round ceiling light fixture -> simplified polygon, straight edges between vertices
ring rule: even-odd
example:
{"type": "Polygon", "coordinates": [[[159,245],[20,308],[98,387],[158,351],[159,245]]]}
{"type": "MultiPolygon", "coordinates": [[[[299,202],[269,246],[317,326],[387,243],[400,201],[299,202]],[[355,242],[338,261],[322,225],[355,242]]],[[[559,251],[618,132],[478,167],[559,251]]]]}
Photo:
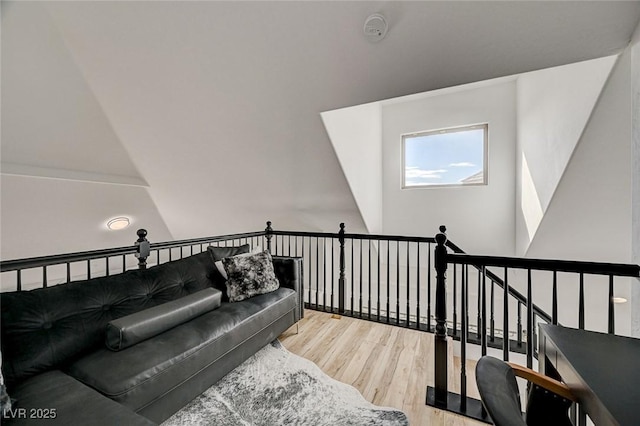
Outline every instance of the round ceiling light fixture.
{"type": "Polygon", "coordinates": [[[366,20],[364,26],[364,34],[367,39],[372,42],[378,42],[382,40],[387,34],[388,26],[385,19],[383,15],[377,13],[369,16],[366,20]]]}
{"type": "Polygon", "coordinates": [[[126,217],[118,217],[112,219],[107,222],[107,225],[108,229],[113,230],[118,230],[123,229],[129,226],[130,222],[130,219],[126,217]]]}

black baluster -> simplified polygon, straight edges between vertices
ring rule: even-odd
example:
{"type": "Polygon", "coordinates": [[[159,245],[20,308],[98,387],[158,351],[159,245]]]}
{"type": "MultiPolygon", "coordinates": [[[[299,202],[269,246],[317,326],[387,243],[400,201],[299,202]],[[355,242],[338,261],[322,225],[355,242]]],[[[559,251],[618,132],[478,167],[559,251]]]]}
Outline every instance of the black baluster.
{"type": "Polygon", "coordinates": [[[487,354],[487,314],[486,309],[487,305],[486,294],[486,267],[484,266],[481,268],[482,272],[481,305],[482,309],[481,320],[481,352],[483,356],[487,354]]]}
{"type": "Polygon", "coordinates": [[[15,272],[17,273],[16,281],[16,287],[17,291],[22,291],[22,271],[23,270],[19,269],[15,272]]]}
{"type": "Polygon", "coordinates": [[[345,261],[345,223],[340,223],[339,238],[340,249],[339,266],[340,269],[339,274],[339,313],[342,314],[345,312],[345,261]]]}
{"type": "Polygon", "coordinates": [[[323,258],[323,311],[326,311],[326,275],[327,271],[326,254],[326,237],[323,237],[322,241],[323,253],[322,260],[323,258]]]}
{"type": "Polygon", "coordinates": [[[43,266],[43,288],[49,287],[48,286],[47,270],[47,266],[43,266]]]}
{"type": "Polygon", "coordinates": [[[527,329],[527,346],[526,350],[527,366],[529,368],[533,368],[533,333],[534,335],[533,326],[534,328],[533,319],[533,311],[532,288],[532,278],[531,269],[528,269],[527,288],[527,323],[526,321],[527,329]]]}
{"type": "Polygon", "coordinates": [[[490,341],[493,342],[495,341],[495,319],[494,315],[495,307],[495,299],[494,294],[495,282],[492,278],[490,286],[490,299],[491,297],[490,306],[490,341]]]}
{"type": "Polygon", "coordinates": [[[504,269],[503,298],[503,359],[507,362],[509,359],[509,346],[510,342],[509,335],[509,298],[508,269],[506,266],[504,269]]]}
{"type": "Polygon", "coordinates": [[[400,249],[400,241],[397,241],[396,246],[396,324],[399,324],[400,306],[399,300],[400,298],[400,257],[399,253],[400,249]]]}
{"type": "Polygon", "coordinates": [[[523,338],[523,334],[522,317],[521,310],[522,304],[519,300],[517,306],[517,343],[520,348],[522,346],[523,338]]]}
{"type": "Polygon", "coordinates": [[[427,270],[427,331],[430,332],[432,331],[431,324],[431,254],[432,252],[431,247],[431,243],[428,243],[427,270]]]}
{"type": "Polygon", "coordinates": [[[381,246],[381,242],[378,238],[377,243],[377,310],[376,308],[377,316],[377,321],[380,322],[380,308],[381,302],[380,298],[381,288],[381,265],[380,256],[381,246]]]}
{"type": "Polygon", "coordinates": [[[335,239],[331,237],[331,275],[330,279],[331,301],[331,312],[334,312],[334,292],[335,264],[334,259],[335,261],[334,250],[334,243],[335,239]]]}
{"type": "Polygon", "coordinates": [[[70,264],[68,261],[66,264],[66,281],[68,284],[71,280],[71,275],[70,264]]]}
{"type": "Polygon", "coordinates": [[[552,299],[552,324],[557,325],[558,323],[558,306],[557,283],[557,271],[554,270],[553,273],[552,299]]]}
{"type": "Polygon", "coordinates": [[[363,288],[363,247],[363,240],[359,240],[359,257],[360,261],[359,270],[360,274],[359,275],[359,282],[360,286],[359,291],[359,317],[362,318],[363,310],[363,302],[362,298],[363,288]]]}
{"type": "Polygon", "coordinates": [[[466,410],[467,392],[466,357],[466,351],[468,332],[468,266],[463,264],[461,267],[462,278],[461,287],[461,309],[462,313],[460,334],[461,356],[460,388],[461,390],[461,409],[462,413],[466,410]]]}
{"type": "Polygon", "coordinates": [[[355,301],[354,297],[355,291],[355,269],[354,264],[355,266],[354,259],[354,244],[355,240],[351,238],[351,245],[350,243],[351,249],[351,293],[351,315],[354,316],[355,301]]]}
{"type": "Polygon", "coordinates": [[[390,321],[390,250],[391,242],[389,239],[387,242],[387,266],[386,270],[387,274],[386,279],[387,283],[386,300],[386,322],[389,323],[390,321]]]}
{"type": "Polygon", "coordinates": [[[482,290],[482,278],[481,271],[478,271],[478,280],[477,287],[478,285],[477,294],[478,294],[477,299],[477,328],[476,335],[477,333],[477,338],[480,342],[482,339],[481,329],[482,317],[482,307],[484,304],[484,298],[482,290]]]}
{"type": "Polygon", "coordinates": [[[406,298],[406,327],[408,328],[410,325],[410,243],[408,240],[406,244],[407,246],[406,256],[407,264],[407,268],[406,273],[407,271],[406,284],[407,289],[406,298]]]}
{"type": "Polygon", "coordinates": [[[420,244],[418,241],[417,246],[417,253],[416,257],[417,263],[417,272],[416,279],[417,277],[416,286],[416,327],[419,331],[421,329],[420,314],[420,244]]]}
{"type": "Polygon", "coordinates": [[[584,285],[584,274],[580,272],[579,281],[579,329],[584,329],[585,325],[585,308],[584,285]]]}
{"type": "Polygon", "coordinates": [[[458,330],[457,325],[457,269],[458,269],[456,265],[453,265],[453,336],[457,335],[458,330]]]}
{"type": "Polygon", "coordinates": [[[368,240],[368,295],[368,319],[371,319],[371,304],[372,306],[371,293],[372,288],[371,281],[372,277],[371,272],[372,272],[371,263],[371,240],[368,240]]]}
{"type": "Polygon", "coordinates": [[[609,291],[608,314],[608,334],[615,334],[615,316],[614,293],[614,276],[610,274],[609,279],[609,291]]]}
{"type": "MultiPolygon", "coordinates": [[[[309,303],[309,307],[313,306],[312,305],[312,264],[312,237],[309,237],[308,242],[308,253],[309,255],[307,260],[308,268],[308,275],[307,273],[309,283],[308,290],[309,303]]],[[[304,243],[303,245],[303,251],[304,249],[304,243]]],[[[303,239],[303,244],[304,242],[304,237],[303,239]]],[[[304,257],[304,252],[303,254],[303,259],[304,257]]]]}
{"type": "Polygon", "coordinates": [[[319,256],[320,240],[317,236],[316,239],[316,310],[318,310],[319,304],[319,282],[320,260],[319,256]]]}

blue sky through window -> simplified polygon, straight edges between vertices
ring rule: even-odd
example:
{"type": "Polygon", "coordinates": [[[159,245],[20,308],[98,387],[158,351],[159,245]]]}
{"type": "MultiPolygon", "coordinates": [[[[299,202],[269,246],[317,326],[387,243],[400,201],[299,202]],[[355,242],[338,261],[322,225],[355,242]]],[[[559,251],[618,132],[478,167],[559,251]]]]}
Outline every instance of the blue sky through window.
{"type": "Polygon", "coordinates": [[[404,187],[432,185],[455,185],[475,183],[484,183],[484,171],[485,127],[475,127],[471,129],[456,131],[447,131],[404,137],[404,160],[404,187]]]}

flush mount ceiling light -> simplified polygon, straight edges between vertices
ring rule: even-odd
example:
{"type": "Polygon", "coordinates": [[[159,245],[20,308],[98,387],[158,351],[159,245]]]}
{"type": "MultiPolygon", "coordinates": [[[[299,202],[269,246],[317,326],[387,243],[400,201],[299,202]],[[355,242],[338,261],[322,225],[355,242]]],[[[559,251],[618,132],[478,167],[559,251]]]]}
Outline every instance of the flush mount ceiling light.
{"type": "Polygon", "coordinates": [[[118,230],[123,229],[129,226],[130,222],[129,218],[125,217],[118,217],[112,219],[107,222],[107,225],[108,229],[113,230],[118,230]]]}
{"type": "Polygon", "coordinates": [[[378,42],[383,39],[386,35],[388,28],[386,21],[383,15],[375,13],[369,16],[366,20],[364,26],[364,34],[367,39],[372,42],[378,42]]]}
{"type": "Polygon", "coordinates": [[[627,301],[627,299],[623,297],[612,297],[613,304],[614,303],[619,304],[626,303],[627,301]]]}

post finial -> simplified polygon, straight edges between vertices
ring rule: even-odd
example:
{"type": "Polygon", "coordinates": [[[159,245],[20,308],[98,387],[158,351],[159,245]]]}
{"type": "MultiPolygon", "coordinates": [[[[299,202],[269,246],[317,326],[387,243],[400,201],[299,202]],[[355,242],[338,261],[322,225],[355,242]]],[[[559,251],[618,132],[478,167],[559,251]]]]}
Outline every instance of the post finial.
{"type": "Polygon", "coordinates": [[[447,240],[446,232],[446,228],[443,224],[439,227],[440,233],[436,234],[435,239],[437,244],[439,245],[443,245],[445,244],[447,240]]]}
{"type": "Polygon", "coordinates": [[[146,269],[146,260],[150,253],[150,244],[146,238],[147,234],[147,229],[138,229],[136,233],[139,239],[134,243],[137,249],[135,255],[138,259],[138,269],[146,269]]]}
{"type": "Polygon", "coordinates": [[[136,233],[138,237],[138,238],[137,242],[142,242],[146,240],[146,237],[148,233],[146,229],[138,229],[136,233]]]}
{"type": "Polygon", "coordinates": [[[340,232],[344,232],[345,230],[345,223],[340,223],[339,228],[340,226],[340,232]]]}

